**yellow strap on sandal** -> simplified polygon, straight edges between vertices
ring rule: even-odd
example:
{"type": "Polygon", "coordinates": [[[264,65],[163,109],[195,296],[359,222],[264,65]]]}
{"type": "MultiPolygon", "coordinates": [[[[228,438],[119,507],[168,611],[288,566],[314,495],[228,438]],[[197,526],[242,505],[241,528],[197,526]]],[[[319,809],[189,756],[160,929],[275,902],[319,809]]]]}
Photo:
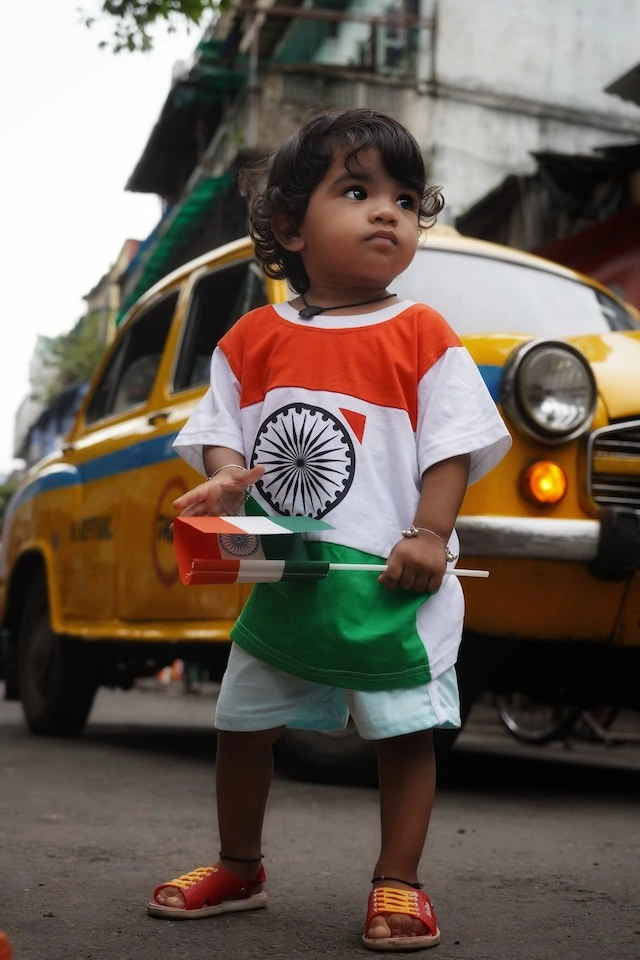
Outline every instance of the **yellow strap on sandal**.
{"type": "Polygon", "coordinates": [[[407,890],[387,887],[377,887],[372,890],[369,896],[367,915],[362,943],[368,949],[382,951],[410,951],[428,948],[437,945],[440,941],[440,934],[432,904],[428,896],[422,890],[414,889],[407,890]],[[368,933],[372,920],[379,916],[387,917],[392,914],[407,916],[420,921],[423,925],[425,932],[417,936],[411,936],[371,938],[368,933]]]}
{"type": "Polygon", "coordinates": [[[162,884],[166,886],[176,887],[182,889],[187,889],[217,870],[214,866],[197,868],[177,878],[162,884]]]}

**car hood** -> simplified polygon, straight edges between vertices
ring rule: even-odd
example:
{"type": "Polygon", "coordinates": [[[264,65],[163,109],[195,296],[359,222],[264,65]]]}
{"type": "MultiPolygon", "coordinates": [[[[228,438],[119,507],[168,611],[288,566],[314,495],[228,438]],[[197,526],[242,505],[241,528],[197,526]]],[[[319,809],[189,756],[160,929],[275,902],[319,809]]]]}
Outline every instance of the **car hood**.
{"type": "Polygon", "coordinates": [[[640,416],[640,332],[616,332],[595,336],[568,338],[584,355],[591,365],[600,394],[607,408],[611,420],[640,416]]]}
{"type": "MultiPolygon", "coordinates": [[[[609,417],[613,420],[640,416],[640,331],[622,331],[605,334],[559,338],[571,343],[584,355],[591,365],[601,397],[606,406],[609,417]]],[[[500,333],[462,337],[464,343],[478,365],[493,396],[497,401],[503,366],[511,353],[521,345],[535,338],[527,335],[509,335],[500,333]]]]}

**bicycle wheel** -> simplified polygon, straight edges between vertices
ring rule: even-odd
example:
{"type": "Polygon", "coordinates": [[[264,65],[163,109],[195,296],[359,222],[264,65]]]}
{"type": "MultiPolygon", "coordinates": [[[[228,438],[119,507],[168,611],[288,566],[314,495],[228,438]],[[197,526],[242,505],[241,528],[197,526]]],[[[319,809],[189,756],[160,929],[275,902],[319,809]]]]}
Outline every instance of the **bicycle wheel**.
{"type": "Polygon", "coordinates": [[[540,746],[562,739],[569,731],[580,715],[580,708],[573,706],[547,704],[533,699],[525,694],[512,694],[496,696],[495,701],[499,718],[509,733],[519,741],[540,746]]]}

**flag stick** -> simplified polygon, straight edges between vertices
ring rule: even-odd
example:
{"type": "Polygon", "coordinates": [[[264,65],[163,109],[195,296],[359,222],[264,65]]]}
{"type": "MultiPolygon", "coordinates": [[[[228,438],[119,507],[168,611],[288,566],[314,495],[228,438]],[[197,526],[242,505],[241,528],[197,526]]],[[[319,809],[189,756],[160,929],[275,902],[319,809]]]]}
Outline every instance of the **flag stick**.
{"type": "MultiPolygon", "coordinates": [[[[323,579],[332,571],[356,571],[381,573],[388,569],[387,564],[349,563],[332,563],[314,560],[308,561],[292,561],[261,558],[257,559],[246,559],[216,558],[191,558],[190,568],[182,567],[181,574],[184,584],[211,584],[277,582],[283,580],[306,582],[323,579]]],[[[445,575],[485,578],[489,576],[489,571],[451,567],[445,570],[445,575]]]]}
{"type": "MultiPolygon", "coordinates": [[[[383,572],[387,570],[387,565],[376,564],[336,563],[329,563],[329,571],[370,571],[383,572]]],[[[450,575],[483,578],[489,577],[489,571],[485,570],[449,568],[445,572],[445,576],[450,575]]]]}

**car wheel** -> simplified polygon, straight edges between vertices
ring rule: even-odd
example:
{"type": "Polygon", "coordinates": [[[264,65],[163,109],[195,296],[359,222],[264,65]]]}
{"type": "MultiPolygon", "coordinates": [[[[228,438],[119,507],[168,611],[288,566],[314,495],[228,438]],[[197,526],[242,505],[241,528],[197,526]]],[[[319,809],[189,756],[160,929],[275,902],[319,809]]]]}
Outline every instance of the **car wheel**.
{"type": "Polygon", "coordinates": [[[372,742],[363,740],[350,720],[345,730],[323,732],[287,729],[276,745],[276,755],[279,766],[293,777],[314,782],[334,783],[367,786],[377,783],[377,767],[375,747],[372,742]]]}
{"type": "MultiPolygon", "coordinates": [[[[319,732],[287,729],[276,745],[276,755],[280,768],[293,777],[307,781],[364,786],[374,786],[377,782],[377,763],[374,742],[363,740],[358,734],[354,724],[350,719],[346,730],[337,732],[319,732]]],[[[434,740],[438,766],[445,767],[460,731],[456,729],[434,731],[434,740]]]]}
{"type": "Polygon", "coordinates": [[[508,732],[519,741],[540,746],[544,746],[554,741],[564,739],[580,716],[581,711],[579,707],[568,705],[547,704],[530,697],[526,694],[515,693],[496,696],[496,708],[500,719],[508,732]]]}
{"type": "Polygon", "coordinates": [[[45,574],[41,573],[32,582],[27,592],[18,638],[18,678],[23,711],[29,728],[33,733],[43,735],[77,735],[83,729],[92,706],[96,690],[98,685],[87,661],[86,650],[80,643],[58,635],[51,628],[45,574]]]}

